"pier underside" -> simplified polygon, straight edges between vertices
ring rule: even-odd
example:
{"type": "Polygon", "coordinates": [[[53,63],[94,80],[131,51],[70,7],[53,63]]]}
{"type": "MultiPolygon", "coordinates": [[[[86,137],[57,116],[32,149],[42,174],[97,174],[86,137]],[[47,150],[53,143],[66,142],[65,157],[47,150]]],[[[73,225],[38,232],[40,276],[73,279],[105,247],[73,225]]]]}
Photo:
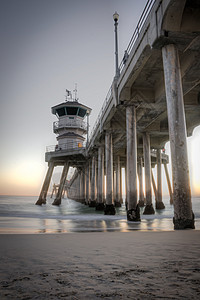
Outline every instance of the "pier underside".
{"type": "Polygon", "coordinates": [[[112,215],[116,213],[115,206],[120,206],[122,199],[122,168],[125,168],[125,177],[127,217],[128,221],[140,221],[139,206],[145,206],[143,214],[154,214],[156,209],[166,209],[162,199],[162,164],[164,166],[169,193],[169,202],[174,205],[174,229],[194,228],[194,214],[192,209],[186,138],[192,135],[194,128],[200,124],[200,11],[199,2],[195,0],[170,0],[162,1],[156,0],[152,6],[142,26],[137,28],[137,35],[127,48],[128,58],[119,65],[120,74],[115,76],[108,94],[93,129],[86,148],[65,151],[61,150],[46,153],[46,160],[49,166],[38,204],[44,203],[54,165],[68,165],[77,168],[67,187],[69,197],[100,209],[104,209],[105,214],[112,215]],[[167,166],[169,159],[164,150],[165,144],[170,141],[172,169],[172,187],[167,166]],[[154,192],[156,201],[155,210],[152,201],[152,187],[154,192]],[[157,171],[157,179],[153,177],[152,170],[156,165],[157,171]],[[145,179],[145,190],[143,186],[143,172],[145,179]],[[139,194],[137,190],[139,185],[139,194]]]}

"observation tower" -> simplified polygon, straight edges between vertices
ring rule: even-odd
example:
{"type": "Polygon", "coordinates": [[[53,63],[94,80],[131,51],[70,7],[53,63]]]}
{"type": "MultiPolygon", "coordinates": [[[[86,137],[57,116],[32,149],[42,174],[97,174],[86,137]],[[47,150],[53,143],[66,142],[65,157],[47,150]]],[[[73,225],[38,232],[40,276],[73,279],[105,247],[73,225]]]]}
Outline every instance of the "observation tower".
{"type": "Polygon", "coordinates": [[[51,109],[53,114],[57,116],[58,119],[59,120],[53,123],[53,130],[56,135],[57,133],[57,139],[58,143],[55,148],[55,151],[72,149],[76,148],[80,148],[85,146],[85,136],[87,133],[87,140],[88,142],[89,117],[91,110],[90,108],[78,102],[78,98],[76,96],[76,88],[75,90],[75,96],[73,100],[70,91],[66,90],[67,94],[66,101],[55,106],[51,109]],[[85,118],[88,120],[85,122],[85,118]]]}
{"type": "Polygon", "coordinates": [[[41,191],[39,198],[36,203],[37,205],[41,205],[46,203],[46,199],[48,190],[53,172],[55,166],[64,166],[59,186],[58,192],[55,199],[53,203],[55,205],[60,205],[63,189],[66,182],[67,173],[70,166],[78,167],[78,164],[85,162],[85,147],[88,142],[89,124],[89,116],[91,112],[91,108],[84,105],[79,102],[77,96],[77,90],[75,87],[74,93],[74,97],[72,97],[72,93],[66,89],[66,101],[56,105],[51,108],[52,114],[57,115],[58,120],[53,123],[53,131],[57,136],[57,144],[54,146],[48,146],[45,155],[45,161],[48,162],[48,168],[44,182],[41,191]]]}

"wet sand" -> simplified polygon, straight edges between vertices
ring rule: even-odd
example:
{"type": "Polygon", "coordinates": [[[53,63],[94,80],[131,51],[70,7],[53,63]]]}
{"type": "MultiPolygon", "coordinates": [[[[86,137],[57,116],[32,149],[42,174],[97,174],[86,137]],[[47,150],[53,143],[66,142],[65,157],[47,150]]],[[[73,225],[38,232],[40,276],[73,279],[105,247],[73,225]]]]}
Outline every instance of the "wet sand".
{"type": "Polygon", "coordinates": [[[184,231],[154,232],[141,232],[137,231],[125,233],[116,232],[96,233],[45,234],[13,235],[0,235],[0,255],[1,259],[0,278],[0,299],[200,299],[200,230],[186,230],[184,231]]]}

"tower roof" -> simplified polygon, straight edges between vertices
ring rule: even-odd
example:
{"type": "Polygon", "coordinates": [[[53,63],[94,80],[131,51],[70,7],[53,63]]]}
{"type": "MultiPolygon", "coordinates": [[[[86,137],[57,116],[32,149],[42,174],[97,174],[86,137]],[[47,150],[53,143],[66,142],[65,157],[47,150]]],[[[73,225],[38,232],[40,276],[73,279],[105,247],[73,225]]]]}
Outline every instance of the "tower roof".
{"type": "Polygon", "coordinates": [[[52,114],[56,114],[60,108],[61,109],[69,108],[69,109],[73,107],[74,108],[78,108],[82,109],[87,112],[85,113],[88,115],[90,114],[92,109],[82,104],[77,101],[66,101],[64,102],[59,104],[55,106],[54,106],[51,108],[52,114]]]}

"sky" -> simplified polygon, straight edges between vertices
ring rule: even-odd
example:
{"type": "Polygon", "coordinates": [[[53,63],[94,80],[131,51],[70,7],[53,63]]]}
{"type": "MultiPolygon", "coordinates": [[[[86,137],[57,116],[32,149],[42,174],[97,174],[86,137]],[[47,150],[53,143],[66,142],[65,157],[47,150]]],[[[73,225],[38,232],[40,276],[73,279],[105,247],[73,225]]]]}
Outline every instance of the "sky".
{"type": "MultiPolygon", "coordinates": [[[[113,79],[115,71],[114,48],[114,29],[113,14],[116,10],[119,14],[118,36],[119,40],[119,61],[121,61],[141,14],[146,4],[146,0],[54,0],[0,0],[0,86],[0,130],[1,144],[0,167],[0,194],[13,195],[39,195],[47,167],[44,158],[46,146],[56,145],[56,136],[53,132],[52,125],[56,118],[51,112],[51,107],[65,101],[65,89],[72,91],[77,83],[79,101],[92,108],[90,120],[91,129],[100,110],[113,79]]],[[[200,144],[200,127],[194,130],[194,136],[189,139],[190,168],[192,193],[200,195],[200,160],[199,156],[200,144]]],[[[167,188],[164,184],[164,194],[167,188]]]]}

